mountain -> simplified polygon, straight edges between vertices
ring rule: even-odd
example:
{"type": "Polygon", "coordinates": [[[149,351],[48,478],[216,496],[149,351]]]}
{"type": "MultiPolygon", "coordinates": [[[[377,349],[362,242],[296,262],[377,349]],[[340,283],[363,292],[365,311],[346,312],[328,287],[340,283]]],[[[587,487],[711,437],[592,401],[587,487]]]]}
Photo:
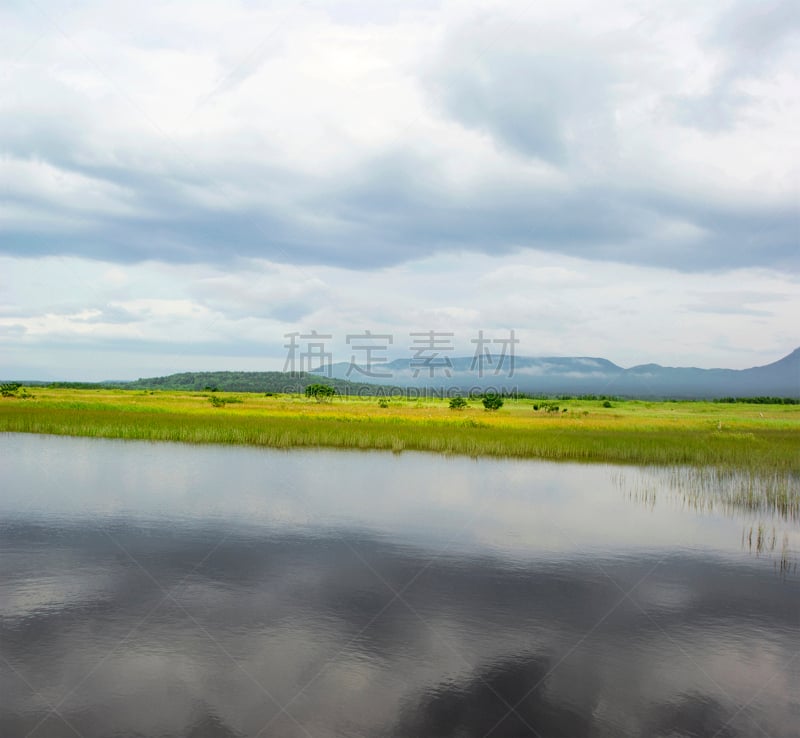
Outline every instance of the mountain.
{"type": "Polygon", "coordinates": [[[610,395],[623,397],[693,399],[776,397],[800,399],[800,351],[800,347],[785,357],[768,365],[741,370],[666,367],[653,363],[623,368],[606,359],[594,357],[515,357],[489,363],[486,358],[482,369],[473,357],[421,359],[400,359],[366,368],[343,362],[330,366],[330,375],[320,367],[312,373],[256,372],[189,372],[126,382],[85,383],[75,382],[22,382],[27,385],[96,388],[185,390],[204,391],[211,389],[239,392],[303,392],[308,385],[321,382],[332,386],[342,394],[367,396],[401,394],[404,388],[419,392],[425,389],[448,395],[490,391],[536,395],[610,395]]]}
{"type": "Polygon", "coordinates": [[[462,392],[492,390],[533,394],[589,394],[652,398],[698,399],[703,398],[770,396],[800,398],[800,347],[787,356],[769,365],[741,370],[682,367],[665,367],[654,363],[623,368],[606,359],[594,357],[514,357],[513,361],[508,357],[490,364],[484,359],[482,371],[479,363],[472,357],[417,359],[400,359],[370,367],[359,367],[343,362],[316,369],[313,373],[324,378],[357,380],[361,382],[389,384],[422,389],[446,390],[462,392]],[[369,376],[382,373],[390,376],[369,376]]]}

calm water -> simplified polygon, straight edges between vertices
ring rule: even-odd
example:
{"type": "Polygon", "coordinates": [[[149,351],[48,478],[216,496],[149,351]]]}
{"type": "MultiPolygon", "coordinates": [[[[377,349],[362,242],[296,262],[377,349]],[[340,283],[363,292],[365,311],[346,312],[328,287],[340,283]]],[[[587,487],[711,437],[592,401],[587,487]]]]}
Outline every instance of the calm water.
{"type": "Polygon", "coordinates": [[[0,434],[0,735],[6,737],[217,736],[472,736],[497,738],[512,736],[800,736],[800,577],[795,569],[799,523],[724,509],[702,512],[658,487],[658,477],[601,466],[459,459],[423,455],[203,447],[0,434]],[[755,549],[750,531],[761,524],[766,544],[755,549]]]}

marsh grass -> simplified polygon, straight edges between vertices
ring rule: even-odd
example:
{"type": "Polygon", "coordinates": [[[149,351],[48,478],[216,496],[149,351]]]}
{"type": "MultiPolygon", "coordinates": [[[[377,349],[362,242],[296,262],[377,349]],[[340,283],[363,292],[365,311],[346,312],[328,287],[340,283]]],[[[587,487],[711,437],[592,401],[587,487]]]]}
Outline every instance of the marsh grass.
{"type": "Polygon", "coordinates": [[[648,467],[634,471],[616,470],[613,474],[614,482],[633,499],[654,506],[659,496],[678,501],[682,506],[701,512],[720,510],[730,515],[745,513],[751,516],[776,518],[789,522],[800,522],[800,475],[796,471],[772,469],[679,466],[681,467],[648,467]]]}
{"type": "Polygon", "coordinates": [[[776,571],[783,575],[797,572],[798,549],[791,545],[791,541],[797,542],[800,531],[800,472],[784,469],[701,467],[651,467],[635,469],[615,469],[611,472],[613,480],[629,499],[653,509],[659,501],[674,504],[701,514],[717,512],[745,522],[742,532],[742,549],[758,556],[768,556],[773,559],[776,571]],[[778,548],[779,539],[783,544],[778,548]]]}
{"type": "Polygon", "coordinates": [[[322,447],[424,451],[474,456],[498,456],[677,467],[709,468],[764,473],[800,475],[800,406],[760,406],[755,411],[741,404],[616,402],[612,414],[597,401],[561,401],[571,412],[550,414],[535,413],[530,401],[507,400],[503,408],[490,414],[475,404],[454,414],[445,400],[392,400],[386,408],[378,408],[373,398],[351,398],[322,404],[299,395],[260,396],[229,393],[214,393],[221,399],[214,408],[207,393],[185,392],[136,393],[122,390],[104,391],[45,389],[26,402],[5,398],[0,401],[0,431],[222,444],[238,444],[281,448],[318,446],[322,447]]]}

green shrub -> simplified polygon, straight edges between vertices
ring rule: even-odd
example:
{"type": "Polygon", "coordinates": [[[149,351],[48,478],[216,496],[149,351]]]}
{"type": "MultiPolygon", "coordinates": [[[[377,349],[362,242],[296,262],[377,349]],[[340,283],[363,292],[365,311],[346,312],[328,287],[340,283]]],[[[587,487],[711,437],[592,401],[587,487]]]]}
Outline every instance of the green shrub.
{"type": "Polygon", "coordinates": [[[488,394],[483,397],[482,402],[486,411],[495,411],[501,408],[504,403],[503,399],[500,395],[496,394],[488,394]]]}
{"type": "Polygon", "coordinates": [[[536,411],[540,410],[540,409],[550,413],[558,412],[560,410],[559,405],[553,402],[540,402],[542,403],[534,404],[533,409],[536,411]]]}
{"type": "Polygon", "coordinates": [[[449,408],[453,410],[461,410],[467,407],[467,402],[464,398],[459,396],[451,398],[449,402],[449,408]]]}
{"type": "Polygon", "coordinates": [[[218,395],[212,395],[208,398],[212,406],[219,408],[223,407],[228,404],[240,404],[244,401],[240,398],[234,397],[222,397],[218,395]]]}
{"type": "Polygon", "coordinates": [[[318,402],[322,402],[330,400],[336,394],[336,390],[332,387],[327,385],[315,383],[307,386],[305,390],[305,395],[310,398],[313,397],[318,402]]]}

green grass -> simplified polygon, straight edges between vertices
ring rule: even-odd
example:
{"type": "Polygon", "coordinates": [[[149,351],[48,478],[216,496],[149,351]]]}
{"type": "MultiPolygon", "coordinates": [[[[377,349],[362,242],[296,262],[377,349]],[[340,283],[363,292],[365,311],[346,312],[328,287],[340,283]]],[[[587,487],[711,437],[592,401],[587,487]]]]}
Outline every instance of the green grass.
{"type": "Polygon", "coordinates": [[[748,405],[702,402],[614,402],[614,408],[603,408],[601,401],[561,400],[558,405],[567,413],[534,412],[532,400],[507,400],[502,410],[487,413],[477,401],[460,411],[450,410],[447,400],[391,400],[386,407],[379,407],[375,398],[351,398],[322,404],[297,395],[265,396],[219,393],[222,407],[211,406],[209,393],[175,392],[141,393],[123,390],[36,389],[34,399],[0,399],[0,431],[181,442],[249,445],[279,448],[318,447],[430,451],[439,453],[667,466],[685,465],[800,475],[800,407],[788,405],[748,405]]]}

